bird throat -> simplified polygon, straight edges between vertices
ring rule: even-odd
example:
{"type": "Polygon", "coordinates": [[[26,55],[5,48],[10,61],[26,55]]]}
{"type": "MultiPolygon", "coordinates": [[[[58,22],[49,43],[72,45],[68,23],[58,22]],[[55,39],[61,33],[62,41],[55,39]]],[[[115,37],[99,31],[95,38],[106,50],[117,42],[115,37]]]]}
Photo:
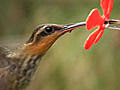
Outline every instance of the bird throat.
{"type": "Polygon", "coordinates": [[[24,46],[22,50],[21,48],[21,51],[19,51],[13,55],[13,58],[15,58],[11,60],[15,60],[13,62],[13,64],[11,64],[11,68],[13,69],[12,71],[16,78],[14,86],[16,86],[16,89],[10,89],[13,90],[21,90],[21,88],[25,88],[27,85],[28,87],[28,85],[35,73],[40,63],[42,57],[46,52],[52,45],[56,40],[56,37],[53,41],[53,39],[49,39],[50,40],[46,41],[47,39],[45,39],[39,43],[37,44],[30,44],[30,43],[24,46]],[[13,68],[14,67],[16,68],[13,68]]]}

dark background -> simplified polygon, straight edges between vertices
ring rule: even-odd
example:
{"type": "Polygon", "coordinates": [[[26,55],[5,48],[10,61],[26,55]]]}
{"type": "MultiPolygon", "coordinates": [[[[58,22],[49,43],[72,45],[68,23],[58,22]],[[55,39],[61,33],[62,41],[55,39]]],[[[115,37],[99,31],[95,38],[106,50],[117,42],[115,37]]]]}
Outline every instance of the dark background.
{"type": "MultiPolygon", "coordinates": [[[[81,27],[80,29],[76,30],[71,33],[69,33],[59,39],[47,53],[43,59],[39,68],[39,70],[33,80],[30,87],[29,86],[28,90],[120,90],[120,31],[117,31],[106,29],[104,34],[101,40],[94,46],[88,51],[86,51],[83,47],[85,41],[87,37],[92,31],[87,31],[85,27],[81,27]]],[[[37,25],[42,24],[49,23],[64,24],[77,23],[75,22],[85,21],[90,11],[94,8],[99,8],[99,9],[102,15],[102,10],[100,6],[100,1],[98,0],[0,0],[0,44],[8,47],[12,49],[20,48],[29,37],[32,32],[37,25]]],[[[111,14],[111,18],[118,19],[120,19],[120,0],[114,0],[114,6],[113,10],[111,14]]]]}

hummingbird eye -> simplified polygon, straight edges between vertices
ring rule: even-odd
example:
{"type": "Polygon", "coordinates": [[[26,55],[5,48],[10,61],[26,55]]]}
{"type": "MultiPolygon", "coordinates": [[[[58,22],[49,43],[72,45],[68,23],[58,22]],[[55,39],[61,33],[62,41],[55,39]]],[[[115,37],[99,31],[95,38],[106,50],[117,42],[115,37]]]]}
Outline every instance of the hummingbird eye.
{"type": "Polygon", "coordinates": [[[45,33],[50,34],[54,32],[54,28],[52,27],[45,27],[45,33]]]}

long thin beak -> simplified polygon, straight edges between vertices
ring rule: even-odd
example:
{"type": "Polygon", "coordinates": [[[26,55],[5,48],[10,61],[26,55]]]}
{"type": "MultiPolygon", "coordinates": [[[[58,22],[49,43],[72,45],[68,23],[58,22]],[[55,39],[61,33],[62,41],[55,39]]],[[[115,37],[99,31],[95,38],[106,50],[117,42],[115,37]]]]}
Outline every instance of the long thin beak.
{"type": "Polygon", "coordinates": [[[120,30],[120,20],[119,20],[112,19],[108,21],[107,20],[108,24],[106,27],[106,28],[114,30],[120,30]]]}
{"type": "Polygon", "coordinates": [[[64,30],[65,32],[69,32],[76,29],[82,27],[80,26],[85,26],[86,24],[86,22],[82,22],[73,24],[66,25],[61,29],[64,30]]]}
{"type": "MultiPolygon", "coordinates": [[[[120,20],[110,19],[112,20],[107,21],[106,20],[104,24],[106,24],[106,28],[107,28],[115,30],[120,30],[120,20]]],[[[86,22],[82,22],[73,24],[66,25],[61,29],[64,30],[65,32],[69,32],[76,29],[81,27],[82,26],[86,26],[86,22]]]]}

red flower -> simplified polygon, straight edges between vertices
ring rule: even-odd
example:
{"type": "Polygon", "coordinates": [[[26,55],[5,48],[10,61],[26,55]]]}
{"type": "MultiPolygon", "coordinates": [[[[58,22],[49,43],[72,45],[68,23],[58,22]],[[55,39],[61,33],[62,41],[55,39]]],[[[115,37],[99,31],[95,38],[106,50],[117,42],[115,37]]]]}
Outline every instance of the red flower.
{"type": "Polygon", "coordinates": [[[98,10],[99,9],[93,9],[89,15],[86,21],[86,24],[87,30],[90,30],[96,27],[98,27],[97,31],[96,29],[93,33],[91,33],[85,43],[85,47],[84,45],[85,49],[87,49],[88,50],[92,45],[97,43],[99,41],[103,34],[104,32],[105,26],[104,22],[105,24],[105,21],[108,21],[110,17],[110,14],[112,10],[113,4],[113,0],[101,0],[101,7],[103,10],[103,16],[101,16],[98,10]]]}

